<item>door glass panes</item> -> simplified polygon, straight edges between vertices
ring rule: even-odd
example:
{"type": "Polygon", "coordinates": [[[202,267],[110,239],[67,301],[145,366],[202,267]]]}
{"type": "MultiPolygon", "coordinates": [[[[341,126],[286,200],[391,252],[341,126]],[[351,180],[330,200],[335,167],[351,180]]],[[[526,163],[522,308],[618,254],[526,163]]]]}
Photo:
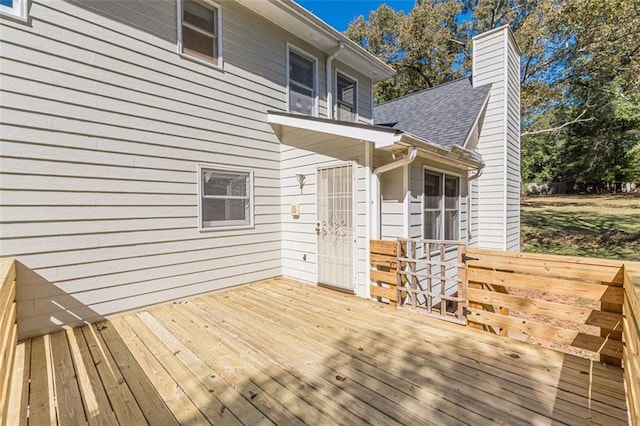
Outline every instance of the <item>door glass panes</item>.
{"type": "Polygon", "coordinates": [[[425,173],[425,208],[430,209],[439,209],[441,205],[442,194],[441,181],[441,176],[429,173],[425,173]]]}
{"type": "Polygon", "coordinates": [[[448,240],[457,240],[459,237],[458,227],[459,216],[458,212],[459,198],[459,179],[451,176],[445,176],[445,213],[444,218],[445,234],[444,238],[448,240]]]}
{"type": "Polygon", "coordinates": [[[424,178],[424,238],[431,239],[457,240],[459,237],[459,178],[442,173],[425,171],[424,178]]]}

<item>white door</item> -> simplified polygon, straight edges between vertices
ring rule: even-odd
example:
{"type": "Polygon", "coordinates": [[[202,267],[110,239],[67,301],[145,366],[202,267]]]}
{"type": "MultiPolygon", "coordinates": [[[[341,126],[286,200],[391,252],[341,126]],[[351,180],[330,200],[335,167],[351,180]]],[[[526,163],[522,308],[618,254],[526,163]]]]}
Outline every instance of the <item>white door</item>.
{"type": "Polygon", "coordinates": [[[354,257],[355,246],[354,205],[354,189],[355,185],[354,168],[352,163],[340,166],[317,169],[317,223],[316,230],[317,234],[318,264],[318,283],[326,285],[339,289],[354,292],[355,288],[354,257]]]}

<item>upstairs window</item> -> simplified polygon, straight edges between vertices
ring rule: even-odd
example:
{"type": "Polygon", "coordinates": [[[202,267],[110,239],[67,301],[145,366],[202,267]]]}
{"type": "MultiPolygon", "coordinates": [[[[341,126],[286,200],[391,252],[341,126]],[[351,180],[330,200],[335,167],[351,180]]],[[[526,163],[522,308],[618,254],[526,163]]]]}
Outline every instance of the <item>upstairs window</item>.
{"type": "Polygon", "coordinates": [[[214,4],[204,0],[200,1],[192,0],[182,0],[181,7],[180,39],[179,41],[181,52],[213,63],[219,66],[221,65],[221,12],[220,8],[214,4]]]}
{"type": "Polygon", "coordinates": [[[354,122],[357,121],[357,84],[356,80],[338,72],[336,79],[336,106],[337,112],[336,116],[338,120],[354,122]]]}
{"type": "Polygon", "coordinates": [[[459,178],[451,175],[425,170],[424,177],[424,238],[428,239],[445,240],[459,240],[459,178]]]}
{"type": "Polygon", "coordinates": [[[27,20],[27,0],[0,0],[0,14],[26,22],[27,20]]]}
{"type": "Polygon", "coordinates": [[[291,49],[289,49],[288,56],[288,78],[289,82],[288,87],[288,95],[289,111],[312,116],[315,116],[317,111],[316,104],[316,60],[291,49]]]}
{"type": "Polygon", "coordinates": [[[253,225],[253,172],[246,170],[240,170],[199,166],[199,185],[200,223],[201,229],[235,227],[249,227],[253,225]]]}

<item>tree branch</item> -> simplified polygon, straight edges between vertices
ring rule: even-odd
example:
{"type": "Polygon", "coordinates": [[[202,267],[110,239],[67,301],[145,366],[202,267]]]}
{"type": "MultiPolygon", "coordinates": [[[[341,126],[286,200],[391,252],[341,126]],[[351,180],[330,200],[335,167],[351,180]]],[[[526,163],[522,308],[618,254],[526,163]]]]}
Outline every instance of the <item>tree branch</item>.
{"type": "Polygon", "coordinates": [[[597,119],[593,116],[588,118],[582,118],[588,110],[587,108],[574,119],[570,121],[566,122],[559,126],[551,128],[534,131],[522,132],[520,137],[528,136],[545,133],[556,132],[570,125],[582,122],[589,122],[597,119]]]}

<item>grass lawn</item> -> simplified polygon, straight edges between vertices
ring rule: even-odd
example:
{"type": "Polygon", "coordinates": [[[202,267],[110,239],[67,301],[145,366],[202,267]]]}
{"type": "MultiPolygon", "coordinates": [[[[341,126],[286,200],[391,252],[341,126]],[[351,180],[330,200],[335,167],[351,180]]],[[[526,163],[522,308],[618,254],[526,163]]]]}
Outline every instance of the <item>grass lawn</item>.
{"type": "Polygon", "coordinates": [[[527,252],[623,259],[640,261],[640,195],[623,195],[537,196],[523,197],[521,205],[521,233],[522,249],[527,252]]]}

